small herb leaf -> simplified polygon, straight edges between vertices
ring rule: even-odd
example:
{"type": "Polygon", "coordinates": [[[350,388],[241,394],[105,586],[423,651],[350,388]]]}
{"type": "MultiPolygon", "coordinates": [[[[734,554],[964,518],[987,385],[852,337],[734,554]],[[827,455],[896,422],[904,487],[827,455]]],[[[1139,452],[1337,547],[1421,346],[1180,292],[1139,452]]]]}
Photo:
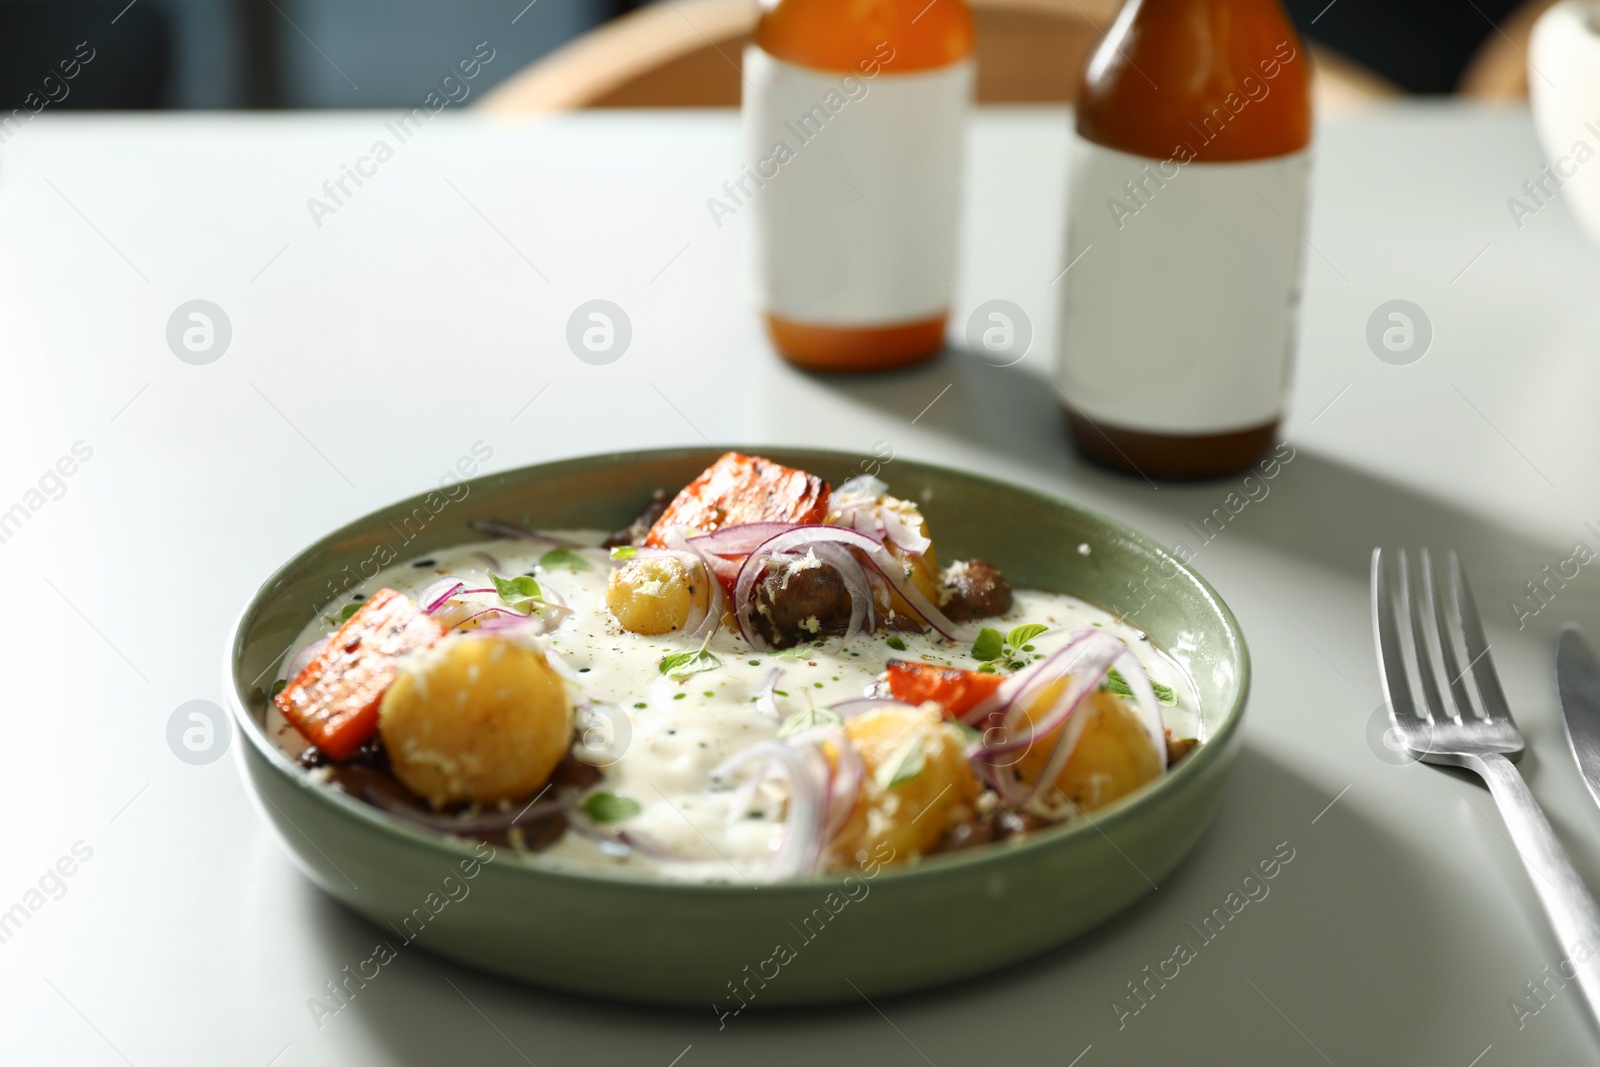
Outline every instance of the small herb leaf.
{"type": "Polygon", "coordinates": [[[717,669],[722,666],[721,661],[703,647],[694,651],[677,653],[666,657],[660,661],[659,672],[670,677],[685,677],[702,672],[717,669]]]}
{"type": "MultiPolygon", "coordinates": [[[[1120,696],[1131,698],[1135,695],[1128,682],[1114,667],[1108,671],[1104,685],[1105,689],[1120,696]]],[[[1178,702],[1175,691],[1167,686],[1152,680],[1150,684],[1158,702],[1165,706],[1176,706],[1178,702]]]]}
{"type": "Polygon", "coordinates": [[[894,634],[890,634],[886,639],[886,643],[889,647],[898,651],[907,651],[907,646],[902,638],[894,634]]]}
{"type": "Polygon", "coordinates": [[[501,578],[491,572],[489,576],[498,594],[503,601],[526,614],[531,613],[542,601],[542,595],[539,585],[532,577],[524,575],[509,579],[501,578]]]}
{"type": "Polygon", "coordinates": [[[983,627],[972,646],[972,654],[975,659],[982,661],[992,661],[1003,655],[1004,639],[998,631],[988,627],[983,627]]]}
{"type": "Polygon", "coordinates": [[[1047,631],[1048,627],[1043,624],[1025,624],[1012,628],[1006,636],[1006,642],[1013,651],[1021,650],[1029,641],[1047,631]]]}
{"type": "Polygon", "coordinates": [[[891,790],[918,776],[924,768],[926,761],[925,750],[922,736],[918,735],[903,747],[894,758],[881,765],[877,774],[878,783],[886,790],[891,790]]]}
{"type": "Polygon", "coordinates": [[[574,552],[564,548],[557,548],[543,554],[538,561],[540,567],[548,570],[563,567],[576,571],[590,570],[589,562],[574,552]]]}
{"type": "Polygon", "coordinates": [[[638,814],[642,809],[634,799],[606,792],[595,792],[586,797],[581,806],[584,813],[596,823],[609,823],[626,819],[638,814]]]}
{"type": "Polygon", "coordinates": [[[795,713],[787,717],[780,726],[777,735],[781,739],[815,728],[824,728],[842,725],[842,717],[831,709],[811,707],[795,713]]]}
{"type": "Polygon", "coordinates": [[[634,558],[638,555],[638,551],[637,547],[630,545],[624,545],[611,548],[609,557],[613,560],[629,560],[634,558]]]}

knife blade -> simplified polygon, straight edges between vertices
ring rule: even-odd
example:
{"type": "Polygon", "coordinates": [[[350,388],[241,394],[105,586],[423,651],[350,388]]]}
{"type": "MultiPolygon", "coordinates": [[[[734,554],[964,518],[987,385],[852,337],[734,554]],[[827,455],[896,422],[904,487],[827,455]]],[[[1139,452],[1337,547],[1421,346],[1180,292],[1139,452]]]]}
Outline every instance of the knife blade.
{"type": "Polygon", "coordinates": [[[1567,625],[1558,635],[1556,653],[1556,672],[1564,732],[1586,785],[1596,802],[1600,805],[1600,659],[1575,625],[1567,625]]]}

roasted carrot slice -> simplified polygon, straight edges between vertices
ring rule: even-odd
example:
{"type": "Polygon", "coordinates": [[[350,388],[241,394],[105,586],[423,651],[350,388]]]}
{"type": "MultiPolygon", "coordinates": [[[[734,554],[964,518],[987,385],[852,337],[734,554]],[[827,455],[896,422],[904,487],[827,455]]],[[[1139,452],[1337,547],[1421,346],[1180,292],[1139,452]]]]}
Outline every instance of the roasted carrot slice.
{"type": "Polygon", "coordinates": [[[409,653],[433,645],[445,632],[410,599],[391,589],[382,589],[364,602],[302,671],[276,696],[276,704],[286,719],[309,742],[337,761],[348,758],[377,729],[379,701],[398,673],[400,659],[409,653]]]}
{"type": "Polygon", "coordinates": [[[820,523],[826,520],[830,489],[826,483],[814,475],[759,457],[727,452],[679,492],[652,527],[645,544],[660,547],[666,530],[674,526],[686,526],[701,534],[727,526],[770,521],[801,523],[820,523]]]}
{"type": "Polygon", "coordinates": [[[957,718],[964,715],[994,693],[1003,680],[1000,675],[911,661],[891,660],[887,663],[889,689],[894,698],[909,704],[919,704],[931,700],[941,705],[947,718],[957,718]]]}

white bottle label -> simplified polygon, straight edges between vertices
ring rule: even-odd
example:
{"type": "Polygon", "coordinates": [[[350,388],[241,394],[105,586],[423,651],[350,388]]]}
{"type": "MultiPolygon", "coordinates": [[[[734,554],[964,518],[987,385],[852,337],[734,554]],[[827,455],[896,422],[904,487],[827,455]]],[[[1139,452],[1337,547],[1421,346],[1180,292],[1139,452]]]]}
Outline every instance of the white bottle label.
{"type": "Polygon", "coordinates": [[[727,209],[750,212],[749,250],[754,297],[763,309],[802,323],[848,327],[902,322],[935,316],[948,307],[954,277],[965,115],[972,93],[974,68],[970,60],[930,71],[893,73],[893,50],[885,45],[856,72],[814,70],[778,60],[755,45],[745,51],[745,165],[719,198],[727,209]]]}
{"type": "Polygon", "coordinates": [[[1122,153],[1075,136],[1068,190],[1067,272],[1061,281],[1058,383],[1070,402],[1093,421],[1131,430],[1179,435],[1219,433],[1259,427],[1280,417],[1287,393],[1300,292],[1310,158],[1308,152],[1245,162],[1178,162],[1122,153]]]}

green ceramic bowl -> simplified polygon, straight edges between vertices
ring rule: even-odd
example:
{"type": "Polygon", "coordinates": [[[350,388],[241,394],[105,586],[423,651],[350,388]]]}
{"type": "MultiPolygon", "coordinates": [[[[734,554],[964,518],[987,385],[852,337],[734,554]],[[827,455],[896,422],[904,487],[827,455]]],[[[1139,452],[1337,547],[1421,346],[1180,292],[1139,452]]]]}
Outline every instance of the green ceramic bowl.
{"type": "MultiPolygon", "coordinates": [[[[933,986],[1010,964],[1079,935],[1132,903],[1178,864],[1213,818],[1237,751],[1249,677],[1248,652],[1234,617],[1208,584],[1151,540],[1102,516],[1053,498],[985,478],[898,459],[882,474],[896,494],[921,502],[944,559],[985,556],[1016,585],[1068,592],[1126,614],[1183,664],[1197,687],[1207,741],[1163,780],[1097,813],[1094,827],[1083,823],[844,879],[830,876],[772,886],[667,884],[619,874],[578,874],[544,869],[540,860],[432,833],[314,782],[275,747],[263,731],[264,681],[315,610],[332,598],[347,573],[371,575],[374,566],[478,539],[464,523],[494,517],[536,528],[617,528],[633,518],[659,487],[672,490],[690,480],[716,456],[709,450],[684,449],[596,456],[545,464],[471,480],[458,501],[416,496],[359,519],[309,547],[273,574],[245,608],[232,636],[225,685],[243,742],[235,748],[264,815],[313,882],[377,924],[392,951],[408,943],[511,977],[572,991],[637,1001],[719,1006],[717,1010],[854,999],[933,986]]],[[[859,458],[825,451],[760,449],[762,453],[837,483],[859,471],[859,458]]]]}

